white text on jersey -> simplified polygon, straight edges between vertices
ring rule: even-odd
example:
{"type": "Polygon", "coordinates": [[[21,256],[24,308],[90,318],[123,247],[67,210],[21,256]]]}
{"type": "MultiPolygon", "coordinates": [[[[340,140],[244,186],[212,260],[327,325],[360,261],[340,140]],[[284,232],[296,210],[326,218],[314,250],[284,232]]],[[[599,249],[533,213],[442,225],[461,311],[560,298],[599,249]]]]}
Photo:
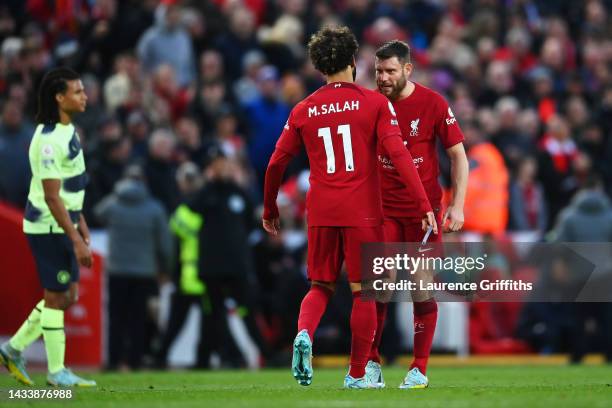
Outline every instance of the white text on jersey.
{"type": "Polygon", "coordinates": [[[323,115],[334,113],[338,113],[346,111],[350,111],[359,110],[359,101],[354,100],[352,101],[345,101],[343,105],[341,102],[339,102],[328,104],[323,104],[319,106],[313,106],[308,108],[308,117],[323,115]]]}

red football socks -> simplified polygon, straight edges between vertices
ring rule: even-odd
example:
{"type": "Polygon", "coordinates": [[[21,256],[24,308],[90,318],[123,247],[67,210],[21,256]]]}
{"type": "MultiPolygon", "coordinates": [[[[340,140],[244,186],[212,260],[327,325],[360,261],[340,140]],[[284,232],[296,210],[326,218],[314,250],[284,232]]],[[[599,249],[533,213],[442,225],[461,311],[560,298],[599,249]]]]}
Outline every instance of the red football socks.
{"type": "Polygon", "coordinates": [[[352,339],[349,376],[350,375],[354,378],[362,378],[365,374],[365,369],[372,346],[376,329],[376,303],[372,300],[361,299],[361,291],[357,291],[353,293],[353,303],[350,323],[352,334],[352,339]]]}
{"type": "Polygon", "coordinates": [[[436,301],[433,298],[426,301],[414,303],[414,359],[409,369],[418,367],[422,374],[426,374],[428,360],[430,353],[437,320],[437,312],[438,310],[436,301]]]}
{"type": "Polygon", "coordinates": [[[301,304],[300,312],[298,320],[298,333],[305,329],[308,331],[311,341],[313,341],[314,334],[325,311],[328,303],[334,291],[319,285],[312,285],[310,290],[305,296],[301,304]]]}
{"type": "Polygon", "coordinates": [[[380,302],[376,302],[376,309],[377,323],[375,335],[371,350],[369,359],[376,362],[380,364],[381,360],[379,349],[381,341],[386,317],[387,313],[387,304],[380,302]]]}

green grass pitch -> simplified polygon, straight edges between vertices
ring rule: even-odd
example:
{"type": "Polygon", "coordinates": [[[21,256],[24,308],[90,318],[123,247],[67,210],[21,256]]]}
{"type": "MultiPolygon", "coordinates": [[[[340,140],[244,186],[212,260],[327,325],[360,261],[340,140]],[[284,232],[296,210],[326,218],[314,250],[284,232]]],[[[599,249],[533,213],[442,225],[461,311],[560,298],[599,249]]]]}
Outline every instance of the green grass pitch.
{"type": "MultiPolygon", "coordinates": [[[[549,408],[582,407],[612,407],[612,367],[607,366],[500,367],[435,367],[429,369],[430,387],[424,390],[403,391],[396,388],[406,372],[403,368],[384,368],[387,389],[381,390],[348,391],[340,388],[346,370],[336,369],[316,369],[313,385],[301,388],[292,378],[289,370],[193,372],[147,372],[123,374],[94,373],[87,376],[98,380],[98,389],[76,389],[73,401],[30,400],[21,402],[8,399],[8,389],[19,388],[16,382],[4,373],[0,378],[0,405],[46,407],[213,407],[217,408],[240,407],[408,407],[416,408],[437,407],[545,407],[549,408]]],[[[33,374],[36,384],[44,384],[44,374],[33,374]]]]}

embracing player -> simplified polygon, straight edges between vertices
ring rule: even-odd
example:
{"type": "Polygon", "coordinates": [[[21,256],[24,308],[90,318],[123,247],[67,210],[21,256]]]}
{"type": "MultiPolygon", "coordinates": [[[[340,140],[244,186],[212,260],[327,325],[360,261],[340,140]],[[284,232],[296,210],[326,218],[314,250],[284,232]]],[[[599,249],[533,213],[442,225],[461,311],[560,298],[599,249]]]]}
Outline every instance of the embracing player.
{"type": "MultiPolygon", "coordinates": [[[[402,134],[403,142],[409,150],[436,216],[436,220],[444,232],[460,231],[464,221],[463,209],[469,169],[463,142],[464,138],[453,112],[444,98],[429,88],[408,80],[413,69],[410,59],[410,48],[405,42],[395,40],[386,43],[377,50],[375,66],[377,87],[393,104],[402,134]],[[452,201],[440,220],[440,210],[442,191],[438,181],[439,171],[436,143],[439,138],[451,161],[452,201]]],[[[386,242],[420,242],[423,238],[418,202],[404,187],[398,174],[396,162],[391,163],[383,150],[379,154],[379,165],[383,195],[384,227],[386,242]]],[[[413,298],[414,314],[414,359],[400,389],[427,388],[426,370],[437,319],[437,303],[429,293],[415,293],[413,298]]],[[[380,365],[379,347],[388,304],[377,302],[377,330],[366,372],[371,380],[384,386],[380,365]]],[[[429,242],[442,242],[442,234],[431,234],[429,242]]]]}
{"type": "Polygon", "coordinates": [[[415,205],[414,214],[419,214],[423,226],[430,225],[437,230],[433,213],[409,152],[404,146],[394,112],[388,100],[382,94],[355,85],[355,57],[358,47],[355,37],[347,27],[323,28],[311,38],[308,48],[313,65],[326,76],[327,83],[293,108],[268,165],[265,180],[263,228],[270,233],[278,234],[280,226],[276,198],[287,164],[304,146],[310,161],[310,189],[307,199],[308,237],[308,276],[312,284],[301,305],[297,335],[294,342],[292,373],[300,385],[310,385],[312,381],[312,339],[334,289],[344,260],[353,297],[350,323],[352,334],[350,370],[344,381],[345,388],[373,388],[377,386],[364,374],[376,329],[376,306],[374,301],[361,298],[360,244],[366,242],[380,242],[384,241],[382,204],[377,163],[377,145],[381,147],[396,167],[400,179],[412,194],[415,205]]]}

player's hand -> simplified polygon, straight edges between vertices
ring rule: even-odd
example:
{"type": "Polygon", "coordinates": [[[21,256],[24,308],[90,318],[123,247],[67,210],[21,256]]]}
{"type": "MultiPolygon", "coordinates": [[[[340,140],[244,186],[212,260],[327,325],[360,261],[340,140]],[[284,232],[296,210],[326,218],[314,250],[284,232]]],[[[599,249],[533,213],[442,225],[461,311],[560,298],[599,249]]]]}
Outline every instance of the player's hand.
{"type": "Polygon", "coordinates": [[[458,207],[454,206],[449,206],[446,210],[442,222],[443,228],[445,232],[451,232],[460,231],[464,224],[464,217],[463,208],[458,207]],[[447,226],[447,220],[449,221],[447,226]]]}
{"type": "Polygon", "coordinates": [[[269,220],[265,219],[262,219],[262,223],[264,230],[265,230],[270,234],[274,235],[278,235],[280,232],[280,220],[278,217],[269,220]]]}
{"type": "Polygon", "coordinates": [[[91,244],[90,232],[86,224],[82,223],[79,227],[79,232],[85,244],[88,246],[91,244]]]}
{"type": "Polygon", "coordinates": [[[78,225],[78,231],[83,240],[88,247],[91,244],[90,233],[88,226],[83,215],[81,214],[78,225]]]}
{"type": "Polygon", "coordinates": [[[76,240],[73,245],[76,258],[80,265],[88,268],[92,266],[92,255],[91,251],[85,242],[81,239],[82,240],[76,240]]]}
{"type": "Polygon", "coordinates": [[[423,231],[426,231],[429,226],[431,226],[435,235],[436,234],[438,233],[438,228],[434,213],[435,212],[431,211],[425,214],[427,215],[422,219],[422,227],[423,231]]]}

